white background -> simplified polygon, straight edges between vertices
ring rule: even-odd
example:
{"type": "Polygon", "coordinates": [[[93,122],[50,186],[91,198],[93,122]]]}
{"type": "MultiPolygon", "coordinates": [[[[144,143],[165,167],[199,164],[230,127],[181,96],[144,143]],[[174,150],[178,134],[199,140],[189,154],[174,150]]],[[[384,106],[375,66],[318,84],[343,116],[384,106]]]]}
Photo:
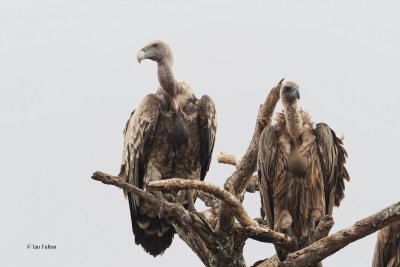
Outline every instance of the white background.
{"type": "MultiPolygon", "coordinates": [[[[400,31],[399,4],[395,1],[267,1],[140,1],[116,0],[112,1],[86,0],[0,0],[0,163],[1,169],[0,202],[0,266],[201,266],[201,262],[179,238],[175,237],[173,244],[162,257],[154,258],[135,245],[131,230],[128,205],[120,189],[91,180],[91,173],[97,170],[118,174],[123,142],[122,131],[130,113],[146,94],[154,92],[158,85],[155,62],[148,61],[138,64],[135,57],[137,51],[152,39],[161,38],[169,42],[176,55],[175,76],[188,80],[198,97],[208,93],[215,101],[218,113],[218,129],[213,161],[206,180],[221,186],[234,168],[216,163],[216,155],[223,148],[240,156],[245,152],[253,132],[258,108],[271,88],[283,77],[297,82],[300,86],[302,106],[310,112],[315,122],[326,122],[340,135],[345,133],[345,146],[349,154],[347,167],[352,181],[346,184],[346,196],[340,208],[334,210],[335,225],[332,233],[399,200],[399,94],[400,31]],[[27,250],[27,244],[48,244],[57,246],[56,250],[27,250]]],[[[324,261],[324,266],[370,266],[376,238],[375,234],[350,245],[324,261]]],[[[243,252],[249,265],[274,253],[273,245],[248,241],[243,252]]],[[[254,218],[259,216],[259,194],[248,194],[244,204],[254,218]]]]}

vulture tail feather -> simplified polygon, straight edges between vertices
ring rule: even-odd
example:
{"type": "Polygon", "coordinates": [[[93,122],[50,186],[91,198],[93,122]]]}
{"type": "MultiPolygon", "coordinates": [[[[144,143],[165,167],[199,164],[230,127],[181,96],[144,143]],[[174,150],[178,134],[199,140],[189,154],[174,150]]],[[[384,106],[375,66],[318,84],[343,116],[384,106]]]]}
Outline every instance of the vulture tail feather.
{"type": "Polygon", "coordinates": [[[135,243],[142,246],[145,251],[155,257],[163,254],[166,249],[171,245],[175,233],[175,229],[171,225],[166,222],[166,219],[157,217],[153,218],[138,212],[134,212],[134,207],[131,196],[128,196],[131,217],[132,223],[132,228],[135,238],[135,243]],[[139,220],[142,223],[139,226],[139,220]],[[141,226],[143,227],[146,229],[142,229],[141,226]]]}

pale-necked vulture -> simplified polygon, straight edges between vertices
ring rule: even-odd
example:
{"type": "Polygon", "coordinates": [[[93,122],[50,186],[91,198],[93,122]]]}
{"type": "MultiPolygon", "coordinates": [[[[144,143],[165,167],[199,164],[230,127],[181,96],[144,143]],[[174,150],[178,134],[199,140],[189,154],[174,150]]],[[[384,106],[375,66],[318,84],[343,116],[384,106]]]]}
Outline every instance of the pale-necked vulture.
{"type": "MultiPolygon", "coordinates": [[[[190,86],[186,81],[176,79],[173,72],[174,55],[168,44],[161,40],[154,40],[149,43],[136,54],[139,63],[145,59],[150,59],[158,63],[158,76],[160,87],[156,93],[147,95],[131,115],[124,130],[124,145],[120,177],[127,182],[140,188],[144,188],[151,181],[156,181],[175,177],[188,179],[203,180],[209,168],[215,139],[217,122],[215,106],[211,98],[205,94],[200,100],[194,95],[190,86]]],[[[171,244],[175,230],[169,222],[171,218],[161,212],[162,206],[156,207],[132,194],[126,193],[129,203],[133,231],[136,244],[140,244],[147,252],[154,256],[162,254],[171,244]]],[[[194,210],[194,203],[196,192],[189,190],[183,198],[183,202],[190,210],[194,210]]],[[[163,195],[170,201],[175,201],[177,191],[163,195]]],[[[157,196],[161,198],[162,194],[158,192],[157,196]]]]}
{"type": "MultiPolygon", "coordinates": [[[[342,142],[326,124],[320,123],[315,127],[308,114],[299,107],[298,102],[300,97],[298,85],[293,82],[288,82],[282,85],[280,93],[284,112],[276,114],[276,124],[268,126],[264,129],[260,138],[258,158],[258,170],[262,203],[262,212],[271,228],[287,234],[293,238],[300,247],[304,246],[309,240],[315,227],[323,216],[327,214],[331,215],[333,206],[339,206],[341,201],[344,197],[344,180],[349,181],[349,176],[344,165],[346,161],[347,153],[342,146],[342,142]]],[[[277,253],[281,260],[285,259],[287,253],[276,247],[277,253]]]]}
{"type": "Polygon", "coordinates": [[[373,267],[400,267],[400,221],[384,228],[378,233],[377,238],[372,266],[373,267]]]}

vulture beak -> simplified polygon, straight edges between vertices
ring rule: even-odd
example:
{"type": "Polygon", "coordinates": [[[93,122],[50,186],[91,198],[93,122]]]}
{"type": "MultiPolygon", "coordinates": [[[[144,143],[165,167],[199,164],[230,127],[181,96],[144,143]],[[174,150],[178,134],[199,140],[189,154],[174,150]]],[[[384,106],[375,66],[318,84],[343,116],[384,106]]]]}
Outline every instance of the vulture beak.
{"type": "Polygon", "coordinates": [[[293,94],[299,101],[300,99],[300,94],[299,89],[295,87],[293,90],[293,94]]]}
{"type": "Polygon", "coordinates": [[[299,88],[298,88],[295,86],[289,85],[285,85],[283,88],[283,97],[285,97],[287,101],[291,102],[295,100],[295,99],[299,100],[300,99],[300,95],[299,88]]]}
{"type": "Polygon", "coordinates": [[[137,55],[137,59],[140,64],[142,60],[148,58],[146,57],[146,53],[147,49],[146,48],[142,48],[142,49],[138,51],[137,55]]]}

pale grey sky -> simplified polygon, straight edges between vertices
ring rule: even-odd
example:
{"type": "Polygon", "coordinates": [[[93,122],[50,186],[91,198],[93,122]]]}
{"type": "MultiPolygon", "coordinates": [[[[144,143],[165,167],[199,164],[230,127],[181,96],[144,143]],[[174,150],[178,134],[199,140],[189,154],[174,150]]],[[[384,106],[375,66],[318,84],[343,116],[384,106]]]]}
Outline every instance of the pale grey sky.
{"type": "MultiPolygon", "coordinates": [[[[334,210],[335,225],[332,233],[399,200],[399,106],[400,88],[398,84],[400,55],[399,3],[394,1],[189,1],[1,0],[0,5],[0,119],[1,126],[0,155],[2,182],[0,189],[0,266],[171,266],[201,266],[201,262],[179,238],[175,237],[173,244],[162,257],[154,258],[135,245],[131,230],[128,204],[120,190],[91,180],[91,173],[97,170],[115,174],[119,171],[123,141],[122,130],[130,113],[147,94],[157,89],[156,63],[148,61],[138,64],[135,58],[136,52],[152,39],[161,38],[169,42],[176,55],[175,76],[188,80],[197,96],[208,94],[215,100],[218,113],[218,128],[214,156],[206,181],[222,185],[234,168],[216,163],[216,156],[222,148],[241,156],[246,149],[251,137],[258,108],[271,88],[283,77],[300,85],[302,106],[310,112],[315,122],[326,122],[340,135],[345,133],[345,147],[349,154],[347,167],[352,180],[346,186],[346,197],[340,208],[334,210]],[[27,244],[55,244],[58,249],[49,251],[28,250],[27,244]]],[[[347,247],[324,261],[324,266],[370,266],[376,235],[372,235],[347,247]]],[[[272,245],[248,241],[244,254],[249,265],[274,253],[272,245]]],[[[244,204],[253,217],[259,216],[259,194],[248,194],[244,204]]]]}

